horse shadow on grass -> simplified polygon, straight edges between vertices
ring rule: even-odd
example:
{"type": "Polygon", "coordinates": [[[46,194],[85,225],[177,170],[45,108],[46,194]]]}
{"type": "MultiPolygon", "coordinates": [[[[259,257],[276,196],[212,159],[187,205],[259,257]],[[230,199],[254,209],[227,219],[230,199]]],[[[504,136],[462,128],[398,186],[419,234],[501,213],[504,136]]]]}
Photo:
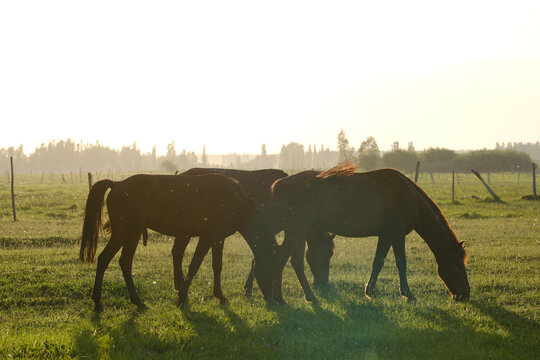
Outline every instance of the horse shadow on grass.
{"type": "Polygon", "coordinates": [[[204,359],[208,358],[261,359],[304,359],[355,358],[359,359],[426,358],[531,358],[540,351],[537,341],[540,324],[501,307],[480,300],[457,304],[448,298],[449,306],[433,307],[422,304],[421,298],[417,305],[408,304],[398,298],[367,301],[359,288],[357,297],[345,296],[351,292],[341,289],[341,284],[324,291],[316,290],[322,301],[321,305],[295,303],[285,306],[270,304],[261,312],[260,303],[240,300],[235,305],[193,310],[190,306],[178,308],[167,305],[140,313],[135,311],[122,317],[118,322],[113,318],[94,314],[91,327],[84,327],[75,335],[73,355],[77,357],[122,359],[127,358],[181,358],[204,359]],[[486,327],[500,326],[500,332],[486,331],[486,327]],[[162,310],[171,316],[159,314],[162,310]]]}
{"type": "MultiPolygon", "coordinates": [[[[434,307],[422,303],[422,298],[415,304],[407,303],[396,298],[386,299],[380,297],[370,301],[362,299],[361,290],[356,301],[341,295],[342,287],[354,286],[354,284],[340,284],[317,290],[319,297],[341,309],[345,319],[351,319],[342,324],[344,334],[348,334],[349,338],[332,335],[334,343],[340,343],[339,348],[352,350],[352,344],[365,344],[372,347],[377,358],[495,358],[514,359],[536,358],[540,352],[540,344],[538,340],[540,333],[540,324],[536,321],[509,310],[501,305],[497,305],[482,299],[459,303],[447,298],[441,298],[442,302],[448,301],[448,306],[434,307]]],[[[344,294],[351,294],[350,290],[345,289],[344,294]]]]}
{"type": "Polygon", "coordinates": [[[457,358],[484,358],[519,359],[534,358],[538,355],[540,348],[537,340],[540,333],[540,324],[517,314],[501,306],[491,304],[482,300],[472,300],[463,304],[454,304],[469,315],[468,321],[463,321],[463,316],[459,316],[454,313],[437,308],[423,308],[418,310],[417,314],[436,325],[437,330],[430,333],[423,331],[418,333],[425,339],[431,338],[451,350],[453,355],[457,358]]]}

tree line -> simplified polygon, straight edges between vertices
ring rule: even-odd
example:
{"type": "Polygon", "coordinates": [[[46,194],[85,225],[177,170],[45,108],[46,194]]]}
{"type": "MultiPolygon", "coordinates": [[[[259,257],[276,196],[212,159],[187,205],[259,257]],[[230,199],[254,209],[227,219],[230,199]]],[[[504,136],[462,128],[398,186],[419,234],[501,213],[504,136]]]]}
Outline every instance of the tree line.
{"type": "Polygon", "coordinates": [[[9,158],[13,156],[16,172],[34,173],[45,172],[91,172],[104,171],[125,172],[148,171],[170,172],[181,171],[194,167],[219,167],[243,169],[277,168],[288,169],[298,169],[313,168],[324,169],[334,166],[338,161],[338,153],[322,145],[317,149],[316,145],[308,145],[306,150],[302,144],[293,142],[283,145],[279,154],[267,154],[266,145],[262,144],[261,153],[256,155],[234,153],[211,157],[206,154],[206,148],[203,144],[202,152],[199,156],[195,152],[185,150],[177,151],[174,140],[168,144],[166,154],[159,156],[154,145],[151,152],[142,153],[135,142],[130,146],[123,146],[117,150],[98,143],[88,143],[76,142],[70,139],[40,144],[30,155],[25,153],[22,144],[18,147],[0,148],[0,160],[8,169],[9,163],[9,158]]]}
{"type": "Polygon", "coordinates": [[[494,150],[487,149],[463,152],[440,148],[431,148],[418,152],[411,141],[403,148],[397,141],[392,144],[390,151],[381,152],[374,137],[369,136],[356,148],[351,146],[343,129],[337,135],[338,152],[327,147],[311,144],[307,146],[294,142],[282,146],[279,154],[268,154],[264,143],[259,154],[227,154],[209,157],[204,146],[200,155],[184,149],[177,152],[174,141],[168,144],[166,155],[157,156],[155,145],[150,152],[142,153],[135,142],[131,145],[115,149],[96,143],[89,143],[76,142],[71,139],[43,143],[27,156],[22,147],[0,148],[0,160],[8,169],[9,157],[14,157],[16,172],[87,172],[106,171],[125,172],[148,171],[175,172],[198,166],[203,167],[219,167],[245,169],[278,168],[289,170],[314,169],[327,169],[344,160],[353,160],[365,171],[386,167],[396,168],[408,173],[414,171],[417,161],[421,162],[420,171],[427,172],[447,172],[456,171],[467,172],[473,169],[486,172],[519,171],[529,169],[532,162],[531,155],[537,162],[540,158],[540,143],[517,143],[497,144],[494,150]]]}
{"type": "Polygon", "coordinates": [[[453,150],[442,148],[431,148],[418,152],[414,147],[413,143],[409,142],[406,148],[402,148],[397,141],[392,144],[390,151],[384,152],[380,151],[375,139],[371,136],[366,138],[357,149],[350,145],[345,133],[342,129],[338,135],[338,149],[340,161],[352,160],[359,165],[362,170],[367,171],[383,167],[395,168],[405,172],[412,172],[420,161],[420,171],[433,173],[459,171],[468,172],[472,169],[485,172],[528,171],[532,164],[531,155],[523,150],[537,150],[540,158],[540,143],[532,144],[515,144],[510,146],[502,147],[498,144],[495,150],[484,149],[458,153],[453,150]]]}

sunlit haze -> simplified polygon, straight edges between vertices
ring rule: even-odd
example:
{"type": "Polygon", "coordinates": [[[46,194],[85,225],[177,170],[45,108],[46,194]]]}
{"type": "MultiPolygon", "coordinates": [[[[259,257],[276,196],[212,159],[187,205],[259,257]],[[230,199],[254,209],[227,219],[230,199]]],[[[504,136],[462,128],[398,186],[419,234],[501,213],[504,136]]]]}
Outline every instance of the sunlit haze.
{"type": "Polygon", "coordinates": [[[27,154],[42,143],[66,138],[117,147],[135,142],[144,153],[156,145],[159,155],[173,139],[178,149],[200,152],[205,144],[208,153],[259,153],[263,142],[272,154],[291,141],[336,149],[338,131],[342,128],[355,148],[368,136],[374,136],[382,150],[387,150],[395,140],[404,146],[411,140],[417,149],[444,147],[454,149],[493,148],[496,142],[540,140],[540,1],[327,1],[239,1],[90,1],[13,1],[0,3],[0,148],[22,144],[27,154]]]}

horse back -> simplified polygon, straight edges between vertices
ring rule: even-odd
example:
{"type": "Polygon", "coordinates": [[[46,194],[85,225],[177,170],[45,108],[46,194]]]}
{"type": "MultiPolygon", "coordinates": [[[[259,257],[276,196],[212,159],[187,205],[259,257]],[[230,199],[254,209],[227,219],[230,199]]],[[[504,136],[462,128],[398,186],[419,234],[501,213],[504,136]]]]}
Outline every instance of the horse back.
{"type": "MultiPolygon", "coordinates": [[[[411,231],[418,213],[417,201],[414,192],[400,172],[390,169],[383,169],[364,173],[356,173],[346,176],[331,176],[324,179],[308,176],[301,186],[299,182],[292,183],[296,188],[288,199],[297,217],[303,218],[305,223],[313,224],[313,226],[345,236],[374,236],[393,229],[407,233],[411,231]]],[[[280,190],[284,194],[288,194],[285,186],[280,190]]]]}
{"type": "Polygon", "coordinates": [[[286,172],[276,169],[265,169],[248,171],[248,170],[227,169],[215,168],[192,168],[181,174],[182,175],[196,175],[216,173],[235,179],[243,186],[248,195],[260,203],[265,203],[271,201],[271,194],[270,187],[276,180],[289,176],[286,172]]]}
{"type": "Polygon", "coordinates": [[[115,183],[107,199],[110,220],[113,227],[118,223],[140,224],[151,229],[167,235],[174,236],[178,234],[185,234],[195,236],[200,235],[208,231],[216,231],[228,236],[236,231],[249,209],[249,204],[233,180],[219,174],[194,175],[181,176],[167,175],[135,175],[121,182],[115,183]]]}

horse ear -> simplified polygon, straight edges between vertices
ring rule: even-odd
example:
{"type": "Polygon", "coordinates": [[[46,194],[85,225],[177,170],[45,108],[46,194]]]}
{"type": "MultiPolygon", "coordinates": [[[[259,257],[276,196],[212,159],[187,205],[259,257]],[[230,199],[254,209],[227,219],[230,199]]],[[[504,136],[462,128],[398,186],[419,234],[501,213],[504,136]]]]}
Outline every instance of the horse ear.
{"type": "Polygon", "coordinates": [[[458,247],[460,248],[464,248],[465,246],[464,245],[465,241],[461,241],[458,243],[458,247]]]}

